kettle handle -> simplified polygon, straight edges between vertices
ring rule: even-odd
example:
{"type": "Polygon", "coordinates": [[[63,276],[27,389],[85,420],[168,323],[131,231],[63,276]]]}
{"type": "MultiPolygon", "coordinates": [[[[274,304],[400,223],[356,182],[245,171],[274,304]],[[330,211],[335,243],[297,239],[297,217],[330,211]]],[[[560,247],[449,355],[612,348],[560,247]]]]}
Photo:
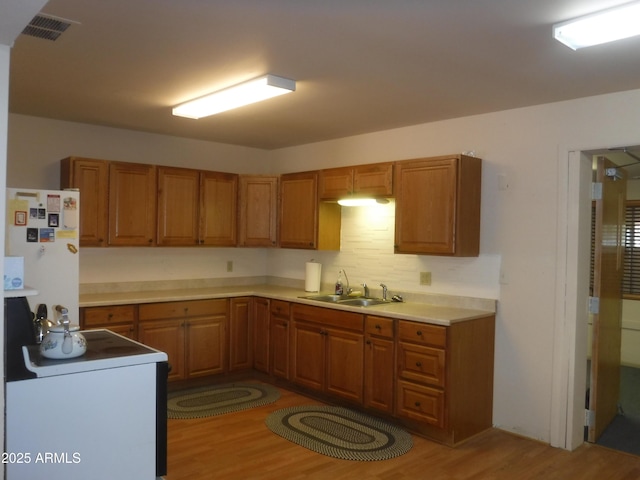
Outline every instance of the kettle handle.
{"type": "Polygon", "coordinates": [[[73,348],[73,339],[70,333],[66,332],[65,331],[64,338],[62,345],[62,353],[66,354],[70,354],[72,352],[73,348]]]}

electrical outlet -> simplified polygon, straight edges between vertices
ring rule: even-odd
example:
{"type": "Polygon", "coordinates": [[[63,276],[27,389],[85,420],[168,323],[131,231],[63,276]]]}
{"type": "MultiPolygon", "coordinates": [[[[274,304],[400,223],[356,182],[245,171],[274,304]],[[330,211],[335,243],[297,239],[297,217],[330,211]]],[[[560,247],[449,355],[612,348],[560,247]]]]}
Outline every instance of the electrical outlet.
{"type": "Polygon", "coordinates": [[[420,272],[420,285],[427,285],[427,286],[431,285],[431,272],[420,272]]]}
{"type": "Polygon", "coordinates": [[[233,270],[233,261],[227,261],[227,272],[232,272],[233,270]]]}

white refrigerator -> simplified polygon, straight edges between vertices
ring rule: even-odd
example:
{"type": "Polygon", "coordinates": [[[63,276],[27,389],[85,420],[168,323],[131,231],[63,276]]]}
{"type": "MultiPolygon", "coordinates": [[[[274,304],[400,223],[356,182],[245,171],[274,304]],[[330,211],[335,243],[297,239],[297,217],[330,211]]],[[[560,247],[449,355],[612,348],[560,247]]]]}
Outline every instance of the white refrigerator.
{"type": "Polygon", "coordinates": [[[79,220],[80,196],[77,190],[66,190],[62,191],[7,188],[7,205],[5,249],[5,276],[4,280],[5,296],[27,296],[31,309],[35,313],[40,304],[46,305],[49,319],[56,321],[54,305],[65,306],[69,312],[69,318],[73,324],[79,324],[79,220]],[[11,277],[8,273],[8,266],[21,263],[20,257],[23,257],[23,280],[11,277]]]}

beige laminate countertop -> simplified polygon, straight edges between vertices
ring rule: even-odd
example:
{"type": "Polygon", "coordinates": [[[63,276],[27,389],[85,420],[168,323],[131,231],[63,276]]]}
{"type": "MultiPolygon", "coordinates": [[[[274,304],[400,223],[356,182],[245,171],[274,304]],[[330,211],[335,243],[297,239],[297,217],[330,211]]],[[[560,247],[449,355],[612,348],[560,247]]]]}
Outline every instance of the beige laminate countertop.
{"type": "Polygon", "coordinates": [[[299,297],[315,295],[300,289],[266,284],[220,287],[184,288],[165,290],[146,290],[130,292],[98,293],[85,293],[80,295],[80,307],[90,307],[191,300],[222,298],[246,296],[255,296],[321,307],[409,320],[446,326],[459,322],[488,316],[495,314],[495,301],[480,299],[480,309],[473,300],[466,297],[447,297],[445,304],[437,304],[421,301],[391,302],[387,304],[366,307],[348,306],[305,299],[299,297]]]}

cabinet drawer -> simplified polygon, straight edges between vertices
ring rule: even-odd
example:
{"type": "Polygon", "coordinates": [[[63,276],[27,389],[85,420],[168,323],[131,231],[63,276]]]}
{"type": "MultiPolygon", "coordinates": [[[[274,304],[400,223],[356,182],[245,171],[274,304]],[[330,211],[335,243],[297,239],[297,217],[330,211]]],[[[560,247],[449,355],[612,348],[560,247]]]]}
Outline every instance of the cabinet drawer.
{"type": "Polygon", "coordinates": [[[330,326],[362,332],[364,331],[364,316],[360,314],[338,310],[297,304],[292,305],[292,315],[295,320],[304,320],[317,323],[326,326],[330,326]]]}
{"type": "Polygon", "coordinates": [[[290,303],[288,302],[277,300],[270,300],[270,313],[273,315],[285,317],[289,318],[290,312],[290,303]]]}
{"type": "Polygon", "coordinates": [[[133,323],[135,320],[135,311],[136,307],[133,305],[124,305],[120,306],[96,307],[83,308],[84,328],[99,326],[103,326],[127,323],[133,323]]]}
{"type": "Polygon", "coordinates": [[[398,365],[399,375],[403,378],[440,387],[444,387],[445,383],[445,351],[441,349],[437,349],[403,342],[399,342],[398,365]]]}
{"type": "Polygon", "coordinates": [[[214,299],[212,300],[202,300],[145,304],[139,306],[139,317],[140,321],[167,318],[182,318],[209,315],[226,314],[228,299],[214,299]]]}
{"type": "Polygon", "coordinates": [[[414,322],[400,320],[399,323],[398,339],[401,340],[427,345],[431,345],[444,348],[446,345],[446,339],[447,331],[446,327],[414,322]]]}
{"type": "Polygon", "coordinates": [[[445,428],[445,393],[441,390],[427,387],[400,380],[398,383],[397,395],[398,415],[404,417],[419,421],[425,422],[441,428],[445,428]]]}
{"type": "Polygon", "coordinates": [[[393,319],[374,316],[367,315],[365,319],[365,332],[368,334],[392,339],[394,335],[394,323],[393,319]]]}

